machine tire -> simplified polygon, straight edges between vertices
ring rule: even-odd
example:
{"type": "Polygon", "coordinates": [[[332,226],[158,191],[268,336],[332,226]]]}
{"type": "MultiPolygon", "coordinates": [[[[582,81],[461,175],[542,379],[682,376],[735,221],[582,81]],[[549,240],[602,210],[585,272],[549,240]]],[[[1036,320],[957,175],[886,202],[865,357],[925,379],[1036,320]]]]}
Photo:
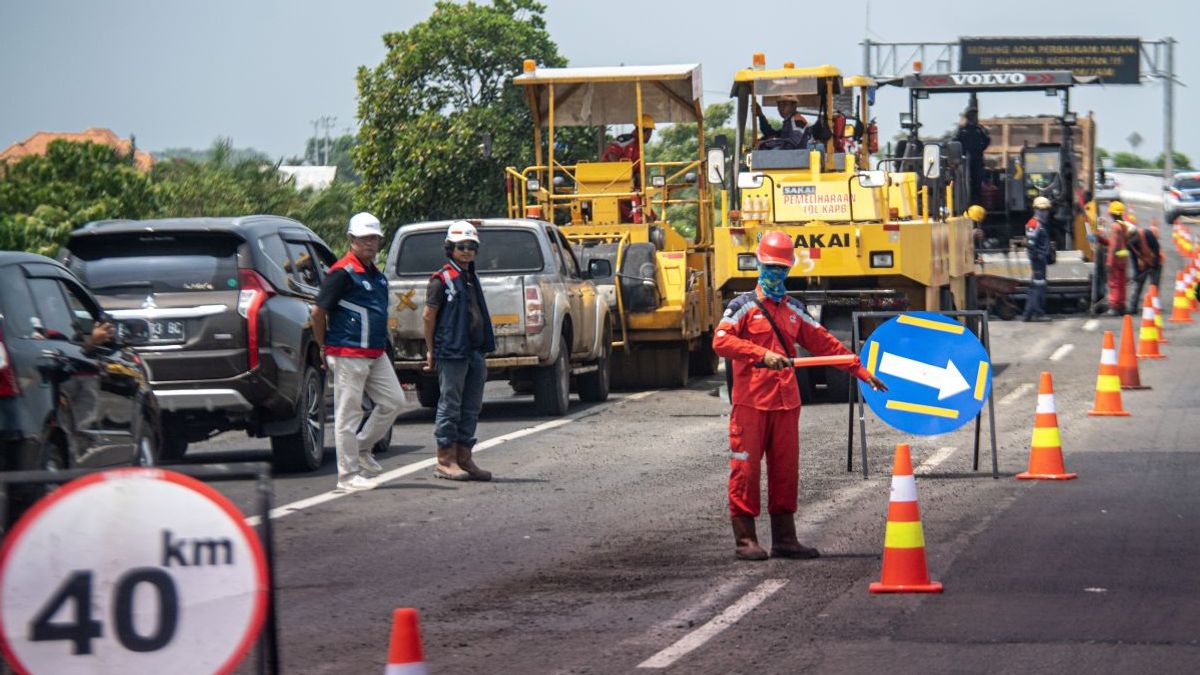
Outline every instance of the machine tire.
{"type": "Polygon", "coordinates": [[[583,374],[578,377],[578,392],[581,400],[587,402],[602,402],[607,400],[610,391],[612,359],[612,331],[611,324],[606,320],[603,328],[601,353],[595,364],[599,367],[596,371],[583,374]]]}
{"type": "Polygon", "coordinates": [[[660,386],[671,388],[682,388],[687,386],[690,372],[690,352],[686,342],[681,342],[659,351],[663,352],[654,360],[658,375],[656,379],[660,386]]]}
{"type": "Polygon", "coordinates": [[[440,385],[438,379],[436,377],[420,377],[417,382],[416,387],[417,398],[420,405],[425,408],[435,408],[440,397],[440,385]]]}
{"type": "Polygon", "coordinates": [[[560,347],[558,356],[552,364],[537,369],[534,373],[534,401],[539,414],[555,417],[565,415],[569,407],[570,387],[570,373],[567,354],[568,348],[565,339],[560,347]]]}
{"type": "Polygon", "coordinates": [[[649,243],[635,243],[625,247],[620,272],[619,286],[624,310],[632,312],[645,312],[657,309],[659,302],[659,290],[657,286],[657,252],[654,245],[649,243]]]}
{"type": "Polygon", "coordinates": [[[273,465],[281,472],[297,472],[314,471],[320,468],[324,459],[324,437],[326,412],[324,408],[324,380],[321,372],[315,365],[309,364],[305,367],[296,404],[296,414],[299,419],[299,428],[293,433],[270,437],[273,465]]]}

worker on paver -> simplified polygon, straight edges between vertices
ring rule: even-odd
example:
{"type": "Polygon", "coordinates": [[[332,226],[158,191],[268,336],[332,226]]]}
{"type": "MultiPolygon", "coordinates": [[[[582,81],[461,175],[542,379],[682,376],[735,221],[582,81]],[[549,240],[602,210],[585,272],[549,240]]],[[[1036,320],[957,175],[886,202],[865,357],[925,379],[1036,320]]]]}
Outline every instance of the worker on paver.
{"type": "Polygon", "coordinates": [[[1043,321],[1050,320],[1045,315],[1045,302],[1047,286],[1047,266],[1053,262],[1053,249],[1049,231],[1051,202],[1045,197],[1038,196],[1034,201],[1034,216],[1030,218],[1026,225],[1026,247],[1031,269],[1030,285],[1025,305],[1023,321],[1043,321]]]}
{"type": "MultiPolygon", "coordinates": [[[[759,281],[756,290],[737,296],[727,308],[714,336],[713,347],[718,356],[732,360],[732,409],[729,432],[730,454],[729,505],[735,539],[735,557],[745,560],[765,560],[768,556],[757,540],[755,521],[760,512],[760,467],[766,458],[768,504],[772,533],[772,556],[790,558],[816,558],[820,552],[797,541],[794,517],[797,508],[800,396],[792,359],[798,343],[814,356],[852,354],[812,318],[800,301],[786,295],[785,281],[795,260],[792,238],[782,231],[766,232],[758,246],[759,281]]],[[[886,390],[886,386],[855,359],[852,364],[840,367],[879,390],[886,390]]]]}
{"type": "Polygon", "coordinates": [[[777,112],[780,114],[781,122],[779,128],[774,128],[756,101],[755,108],[763,144],[774,139],[767,149],[803,149],[807,147],[809,136],[807,121],[803,115],[798,112],[799,97],[787,95],[782,95],[775,98],[777,112]]]}
{"type": "Polygon", "coordinates": [[[984,177],[984,153],[990,144],[990,135],[986,128],[979,124],[978,117],[978,109],[970,107],[960,116],[959,125],[954,135],[953,139],[961,144],[963,152],[967,158],[969,186],[970,194],[969,198],[972,203],[979,203],[982,199],[982,188],[984,177]]]}
{"type": "Polygon", "coordinates": [[[1121,201],[1114,201],[1109,204],[1110,225],[1107,237],[1097,237],[1107,248],[1106,262],[1109,294],[1107,315],[1112,316],[1123,315],[1126,310],[1126,296],[1128,281],[1128,254],[1126,228],[1124,220],[1125,208],[1121,201]]]}
{"type": "MultiPolygon", "coordinates": [[[[641,147],[650,142],[656,125],[653,116],[643,113],[637,126],[641,132],[641,144],[636,130],[632,133],[619,135],[608,146],[601,156],[601,161],[609,162],[630,161],[632,176],[632,188],[635,193],[641,188],[641,147]]],[[[618,200],[620,223],[630,223],[653,222],[657,219],[655,213],[648,206],[643,210],[641,196],[636,194],[630,198],[618,200]]]]}
{"type": "Polygon", "coordinates": [[[337,488],[343,490],[361,490],[375,486],[369,479],[383,470],[370,450],[391,428],[405,398],[387,351],[388,281],[374,263],[383,239],[380,221],[369,212],[354,214],[348,223],[349,252],[332,266],[322,282],[312,315],[312,335],[320,347],[322,360],[332,372],[335,413],[335,441],[338,475],[337,488]],[[364,391],[375,405],[366,424],[362,425],[364,391]]]}

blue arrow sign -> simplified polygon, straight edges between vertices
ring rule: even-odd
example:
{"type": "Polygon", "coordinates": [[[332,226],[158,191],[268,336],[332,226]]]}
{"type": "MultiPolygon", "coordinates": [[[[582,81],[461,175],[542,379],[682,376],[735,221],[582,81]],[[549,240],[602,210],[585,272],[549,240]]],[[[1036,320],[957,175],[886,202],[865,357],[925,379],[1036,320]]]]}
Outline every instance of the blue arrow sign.
{"type": "Polygon", "coordinates": [[[880,418],[892,427],[918,435],[937,435],[958,429],[977,415],[990,394],[991,370],[989,357],[979,340],[960,323],[940,314],[931,312],[911,312],[892,318],[874,330],[863,346],[860,356],[866,368],[888,385],[888,392],[878,392],[860,381],[860,391],[865,401],[880,418]]]}

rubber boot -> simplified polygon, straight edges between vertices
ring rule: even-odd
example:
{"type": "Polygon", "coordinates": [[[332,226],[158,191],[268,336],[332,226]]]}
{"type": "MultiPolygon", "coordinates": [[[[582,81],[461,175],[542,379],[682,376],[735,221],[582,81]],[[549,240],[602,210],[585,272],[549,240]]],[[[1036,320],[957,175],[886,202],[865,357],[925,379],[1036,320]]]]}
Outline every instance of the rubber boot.
{"type": "Polygon", "coordinates": [[[808,559],[817,558],[821,555],[817,549],[805,546],[798,542],[795,527],[794,514],[790,513],[770,514],[772,534],[772,544],[771,557],[799,559],[808,559]]]}
{"type": "Polygon", "coordinates": [[[758,543],[756,533],[755,519],[751,516],[738,516],[732,518],[732,525],[735,537],[735,558],[742,560],[752,560],[759,561],[768,559],[768,554],[758,543]]]}
{"type": "Polygon", "coordinates": [[[467,472],[470,480],[481,481],[490,481],[492,478],[492,473],[477,466],[474,462],[472,456],[473,452],[472,448],[460,443],[456,445],[456,454],[458,466],[467,472]]]}
{"type": "Polygon", "coordinates": [[[457,481],[465,481],[470,480],[470,475],[459,466],[457,462],[456,451],[456,446],[439,447],[437,451],[437,462],[434,468],[434,473],[436,478],[442,478],[457,481]]]}

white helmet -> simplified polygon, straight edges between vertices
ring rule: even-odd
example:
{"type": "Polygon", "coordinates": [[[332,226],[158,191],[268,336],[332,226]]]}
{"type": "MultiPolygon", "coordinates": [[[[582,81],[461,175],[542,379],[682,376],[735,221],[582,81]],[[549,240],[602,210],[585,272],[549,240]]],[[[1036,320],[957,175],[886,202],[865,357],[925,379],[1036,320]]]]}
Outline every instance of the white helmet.
{"type": "Polygon", "coordinates": [[[1033,205],[1034,210],[1048,210],[1052,208],[1052,204],[1049,199],[1043,196],[1039,196],[1034,200],[1033,205]]]}
{"type": "Polygon", "coordinates": [[[347,233],[353,237],[376,236],[382,237],[383,233],[379,219],[373,215],[367,212],[360,212],[350,218],[347,233]]]}
{"type": "Polygon", "coordinates": [[[460,220],[451,223],[447,233],[446,242],[453,244],[464,241],[474,241],[477,245],[480,241],[476,228],[470,223],[466,221],[460,220]]]}

